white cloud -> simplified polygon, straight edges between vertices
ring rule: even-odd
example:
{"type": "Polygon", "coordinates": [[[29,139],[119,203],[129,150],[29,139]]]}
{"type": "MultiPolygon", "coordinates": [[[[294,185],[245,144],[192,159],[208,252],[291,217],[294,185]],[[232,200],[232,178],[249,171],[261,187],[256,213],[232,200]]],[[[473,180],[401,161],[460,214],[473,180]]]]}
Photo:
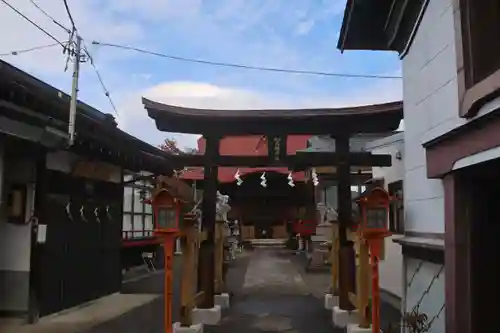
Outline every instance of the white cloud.
{"type": "Polygon", "coordinates": [[[315,25],[315,20],[311,19],[310,19],[300,23],[297,27],[296,32],[297,35],[307,35],[315,25]]]}
{"type": "MultiPolygon", "coordinates": [[[[151,82],[166,80],[150,68],[127,68],[115,66],[116,60],[135,55],[108,48],[95,48],[90,45],[92,39],[161,50],[165,34],[169,29],[181,26],[187,29],[185,38],[198,50],[209,52],[216,49],[227,54],[228,60],[263,66],[288,67],[303,67],[305,58],[301,50],[295,50],[278,31],[284,29],[292,34],[294,30],[305,33],[321,21],[328,20],[342,12],[345,0],[324,0],[322,4],[313,5],[309,2],[263,1],[222,0],[214,11],[202,12],[207,4],[199,0],[145,0],[141,2],[130,0],[74,0],[68,2],[80,32],[87,40],[103,76],[110,89],[120,114],[120,127],[152,144],[159,144],[167,134],[157,131],[141,104],[141,95],[157,101],[190,107],[232,109],[325,107],[377,103],[401,98],[400,81],[386,81],[356,89],[348,94],[328,96],[299,97],[290,93],[277,94],[233,87],[233,82],[241,83],[254,82],[253,72],[238,72],[236,77],[227,80],[227,87],[203,82],[179,81],[165,82],[151,86],[151,82]],[[256,38],[246,39],[248,33],[258,28],[265,28],[266,33],[260,31],[256,38]],[[293,14],[283,16],[283,10],[293,14]]],[[[59,47],[4,58],[9,62],[66,91],[70,88],[71,74],[63,72],[65,58],[59,47]]],[[[0,53],[49,44],[53,41],[0,2],[0,27],[10,33],[0,34],[0,53]]],[[[103,106],[102,110],[110,110],[98,82],[94,77],[89,65],[82,67],[81,96],[91,105],[103,106]]],[[[32,5],[29,0],[6,0],[63,42],[68,35],[32,5]]],[[[305,86],[300,76],[267,76],[261,75],[258,80],[279,81],[283,92],[287,90],[285,85],[292,85],[295,91],[313,91],[312,86],[305,86]]],[[[70,25],[62,2],[54,0],[33,0],[64,25],[70,25]]],[[[196,136],[184,135],[174,135],[182,146],[196,146],[196,136]]],[[[307,58],[307,67],[316,69],[317,62],[307,58]]],[[[213,56],[204,54],[209,59],[213,56]]]]}
{"type": "Polygon", "coordinates": [[[176,138],[181,147],[196,147],[197,135],[160,133],[156,128],[153,121],[147,117],[147,113],[141,103],[141,96],[163,103],[187,107],[211,109],[240,109],[285,108],[308,108],[331,107],[353,106],[387,102],[401,99],[401,82],[397,80],[388,80],[360,89],[352,91],[348,95],[318,99],[305,97],[301,98],[285,94],[268,94],[261,92],[230,87],[222,87],[208,83],[194,82],[166,82],[151,87],[138,94],[132,95],[127,98],[127,102],[120,110],[121,114],[120,123],[121,128],[142,139],[154,144],[158,144],[167,136],[176,138]]]}

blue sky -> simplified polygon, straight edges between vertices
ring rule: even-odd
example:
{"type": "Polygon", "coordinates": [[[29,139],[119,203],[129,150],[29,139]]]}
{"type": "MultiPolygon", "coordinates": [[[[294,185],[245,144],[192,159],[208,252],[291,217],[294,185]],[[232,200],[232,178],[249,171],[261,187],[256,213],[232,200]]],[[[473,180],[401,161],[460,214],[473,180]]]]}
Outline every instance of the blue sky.
{"type": "MultiPolygon", "coordinates": [[[[310,107],[366,104],[401,99],[401,82],[397,80],[382,80],[328,77],[259,72],[186,63],[100,46],[90,45],[92,40],[140,47],[159,52],[186,57],[259,66],[288,68],[332,72],[394,75],[400,74],[400,62],[396,54],[387,52],[346,52],[342,55],[336,48],[345,0],[209,0],[68,0],[78,28],[86,41],[104,80],[118,108],[120,126],[132,134],[157,145],[166,134],[157,132],[140,104],[140,97],[144,95],[163,102],[188,106],[213,108],[310,107]]],[[[57,48],[3,58],[65,91],[70,91],[71,73],[63,71],[64,59],[57,48]]],[[[10,26],[11,36],[0,36],[0,53],[53,42],[3,5],[0,9],[0,25],[10,26]]],[[[79,98],[105,112],[113,112],[89,64],[83,64],[79,98]]],[[[65,33],[53,24],[26,0],[9,1],[61,40],[66,39],[65,33]]],[[[62,23],[69,23],[61,1],[52,0],[34,0],[44,9],[62,23]]],[[[184,146],[193,146],[195,137],[174,135],[184,146]]]]}

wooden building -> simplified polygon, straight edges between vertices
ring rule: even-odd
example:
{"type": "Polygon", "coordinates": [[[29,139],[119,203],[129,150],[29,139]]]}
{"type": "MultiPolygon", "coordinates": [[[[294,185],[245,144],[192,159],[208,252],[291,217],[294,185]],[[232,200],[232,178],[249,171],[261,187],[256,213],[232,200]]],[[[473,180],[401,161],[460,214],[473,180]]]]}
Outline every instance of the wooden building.
{"type": "Polygon", "coordinates": [[[343,50],[359,50],[398,51],[402,60],[405,129],[404,136],[404,206],[405,212],[404,237],[399,238],[404,257],[404,310],[409,311],[416,307],[427,316],[432,324],[429,332],[468,333],[492,330],[497,326],[498,307],[487,301],[488,297],[499,294],[499,285],[494,271],[500,255],[500,247],[496,237],[500,231],[498,203],[500,184],[499,170],[500,164],[500,42],[498,35],[500,24],[500,9],[498,0],[388,1],[348,1],[338,46],[343,50]]]}
{"type": "MultiPolygon", "coordinates": [[[[244,240],[263,238],[270,238],[283,239],[288,237],[287,228],[287,222],[298,217],[301,208],[313,205],[313,183],[306,183],[305,173],[301,171],[294,172],[285,166],[277,167],[220,167],[218,173],[219,191],[230,196],[231,203],[230,219],[237,219],[242,227],[242,235],[244,240]],[[240,175],[243,183],[238,185],[235,178],[237,171],[240,175]],[[289,185],[288,175],[292,172],[294,187],[289,185]],[[265,173],[266,187],[261,185],[263,172],[265,173]]],[[[269,146],[266,137],[255,135],[251,136],[230,136],[222,139],[220,145],[220,154],[227,156],[268,156],[269,146]]],[[[287,136],[286,148],[288,154],[292,155],[307,146],[308,135],[287,136]]],[[[203,167],[189,169],[182,174],[180,178],[194,182],[198,182],[198,187],[202,187],[203,173],[203,167]]],[[[198,150],[202,155],[205,151],[205,140],[201,137],[198,141],[198,150]]]]}
{"type": "Polygon", "coordinates": [[[76,139],[73,145],[68,145],[69,96],[7,63],[0,60],[0,191],[1,195],[0,216],[0,314],[28,316],[30,320],[62,310],[120,290],[121,286],[122,219],[123,213],[123,170],[148,171],[157,174],[172,174],[168,155],[118,129],[113,117],[82,103],[78,103],[76,119],[76,139]]]}

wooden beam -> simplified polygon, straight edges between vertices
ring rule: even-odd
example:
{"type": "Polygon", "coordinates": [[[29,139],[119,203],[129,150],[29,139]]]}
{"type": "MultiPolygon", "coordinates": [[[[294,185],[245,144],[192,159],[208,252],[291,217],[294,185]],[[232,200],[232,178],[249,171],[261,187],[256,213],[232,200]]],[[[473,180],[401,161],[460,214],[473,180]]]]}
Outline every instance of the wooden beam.
{"type": "MultiPolygon", "coordinates": [[[[296,170],[305,169],[309,167],[326,166],[338,165],[341,161],[341,155],[335,152],[329,153],[303,152],[297,152],[297,155],[289,155],[282,159],[278,160],[274,160],[267,156],[233,156],[223,155],[218,157],[217,161],[217,165],[223,167],[261,167],[272,166],[291,167],[296,170]]],[[[375,166],[384,167],[391,166],[392,159],[390,154],[372,154],[368,152],[357,152],[349,154],[350,166],[365,166],[370,167],[375,166]]],[[[203,155],[179,155],[171,157],[172,161],[176,168],[204,166],[206,157],[203,155]]]]}
{"type": "MultiPolygon", "coordinates": [[[[339,152],[297,152],[294,163],[295,165],[314,166],[326,166],[339,165],[345,158],[343,154],[339,152]]],[[[373,154],[369,152],[348,152],[349,166],[364,166],[371,167],[375,166],[384,167],[392,166],[392,156],[389,154],[373,154]]]]}
{"type": "Polygon", "coordinates": [[[202,291],[204,291],[204,298],[200,308],[210,308],[214,307],[214,284],[215,272],[214,268],[215,252],[215,234],[216,212],[216,199],[218,179],[218,167],[219,145],[220,141],[219,137],[206,137],[206,156],[201,156],[204,167],[204,178],[203,189],[204,191],[202,205],[202,227],[206,234],[206,238],[201,244],[199,261],[200,283],[202,291]]]}
{"type": "MultiPolygon", "coordinates": [[[[358,185],[362,185],[367,181],[373,178],[373,176],[370,172],[370,174],[364,173],[360,174],[356,173],[351,173],[350,180],[351,186],[358,185]]],[[[320,179],[320,181],[325,182],[325,181],[330,182],[337,182],[339,178],[337,173],[333,173],[335,174],[321,174],[319,175],[320,179]]]]}
{"type": "MultiPolygon", "coordinates": [[[[351,159],[352,153],[350,153],[349,136],[335,137],[336,153],[340,155],[339,162],[337,168],[338,179],[337,190],[337,208],[339,226],[338,227],[338,233],[340,249],[339,256],[339,307],[343,310],[352,310],[352,306],[349,300],[349,294],[352,290],[351,272],[351,268],[355,266],[354,259],[350,257],[353,252],[352,243],[348,241],[347,230],[352,220],[352,206],[350,173],[351,159]]],[[[323,153],[317,153],[323,155],[323,153]]]]}

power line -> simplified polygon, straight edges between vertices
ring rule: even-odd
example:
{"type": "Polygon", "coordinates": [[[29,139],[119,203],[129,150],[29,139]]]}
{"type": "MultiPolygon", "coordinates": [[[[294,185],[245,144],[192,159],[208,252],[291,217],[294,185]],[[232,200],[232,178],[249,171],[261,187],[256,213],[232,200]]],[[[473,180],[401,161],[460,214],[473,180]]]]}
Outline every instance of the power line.
{"type": "Polygon", "coordinates": [[[47,45],[37,46],[29,48],[19,50],[15,50],[7,53],[0,53],[0,57],[7,56],[14,56],[19,55],[24,53],[28,53],[34,51],[40,50],[56,46],[60,45],[57,43],[53,43],[47,45]]]}
{"type": "Polygon", "coordinates": [[[70,10],[69,6],[67,2],[67,0],[63,0],[64,5],[68,16],[72,26],[73,31],[76,31],[76,25],[70,10]]]}
{"type": "MultiPolygon", "coordinates": [[[[55,24],[69,34],[70,34],[69,38],[70,42],[72,41],[74,36],[77,31],[76,25],[72,15],[68,4],[66,0],[63,0],[66,11],[72,26],[71,30],[58,21],[37,4],[34,0],[29,1],[41,12],[55,24]]],[[[83,45],[83,50],[95,72],[102,88],[104,93],[118,118],[119,116],[116,106],[111,97],[109,91],[106,86],[103,79],[94,62],[94,60],[87,47],[83,38],[80,39],[83,45]]],[[[68,66],[69,56],[66,61],[66,70],[68,66]]],[[[79,61],[76,58],[75,61],[79,61]]]]}
{"type": "Polygon", "coordinates": [[[58,44],[64,48],[65,48],[65,45],[55,37],[36,23],[29,18],[5,0],[0,0],[2,2],[6,5],[20,16],[30,23],[45,34],[52,39],[58,44]]]}
{"type": "Polygon", "coordinates": [[[156,52],[130,46],[121,45],[110,43],[102,43],[97,41],[93,41],[92,44],[102,46],[104,46],[127,50],[135,51],[140,53],[147,54],[178,61],[209,65],[223,67],[229,67],[250,70],[296,74],[301,74],[323,76],[353,78],[387,79],[401,79],[401,76],[380,75],[360,74],[339,73],[315,71],[279,68],[255,66],[233,63],[213,61],[184,57],[156,52]]]}
{"type": "Polygon", "coordinates": [[[66,27],[56,20],[36,3],[34,0],[29,0],[31,4],[35,7],[45,16],[55,24],[68,33],[71,33],[71,30],[66,27]]]}
{"type": "Polygon", "coordinates": [[[118,118],[119,118],[119,114],[115,104],[112,99],[109,91],[106,86],[98,69],[95,64],[94,60],[84,42],[84,49],[83,49],[88,58],[90,63],[93,68],[100,83],[102,89],[103,89],[104,93],[118,118]]]}
{"type": "Polygon", "coordinates": [[[68,40],[69,41],[67,45],[63,50],[63,54],[68,54],[67,59],[66,57],[65,71],[67,70],[70,59],[70,56],[75,52],[72,52],[71,48],[75,46],[76,43],[75,43],[74,39],[76,30],[74,27],[71,29],[68,28],[64,25],[58,21],[51,15],[37,4],[34,0],[29,0],[31,4],[56,25],[63,30],[69,35],[68,40]]]}

